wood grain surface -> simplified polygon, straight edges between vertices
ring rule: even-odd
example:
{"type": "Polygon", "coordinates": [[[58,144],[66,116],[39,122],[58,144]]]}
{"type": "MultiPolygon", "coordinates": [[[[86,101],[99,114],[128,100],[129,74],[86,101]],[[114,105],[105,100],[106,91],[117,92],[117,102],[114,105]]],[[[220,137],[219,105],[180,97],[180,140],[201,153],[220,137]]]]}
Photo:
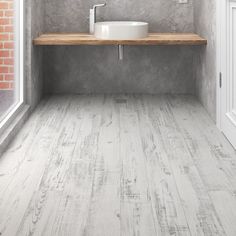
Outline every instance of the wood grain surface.
{"type": "Polygon", "coordinates": [[[207,45],[207,40],[203,38],[196,34],[188,33],[184,33],[180,34],[176,33],[150,33],[148,37],[143,39],[131,40],[105,40],[96,38],[92,35],[84,33],[56,33],[50,34],[43,34],[37,38],[33,40],[34,45],[207,45]]]}
{"type": "Polygon", "coordinates": [[[236,236],[236,152],[219,131],[202,106],[192,96],[108,95],[82,96],[55,96],[44,99],[5,153],[0,159],[0,236],[44,235],[44,236],[201,236],[236,236]]]}

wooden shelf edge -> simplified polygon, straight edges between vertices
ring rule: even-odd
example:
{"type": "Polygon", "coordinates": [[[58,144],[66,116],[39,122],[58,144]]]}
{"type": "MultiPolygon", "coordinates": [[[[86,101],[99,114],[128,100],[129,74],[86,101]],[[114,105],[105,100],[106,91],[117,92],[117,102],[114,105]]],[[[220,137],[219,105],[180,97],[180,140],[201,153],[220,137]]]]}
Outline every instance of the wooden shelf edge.
{"type": "Polygon", "coordinates": [[[92,35],[84,33],[55,33],[51,34],[43,34],[37,38],[33,40],[33,44],[37,46],[51,46],[56,45],[54,46],[79,45],[89,45],[93,46],[100,45],[143,45],[183,45],[207,45],[207,40],[203,38],[196,34],[190,33],[185,33],[181,34],[177,33],[151,33],[147,38],[135,40],[105,40],[96,38],[92,35]]]}

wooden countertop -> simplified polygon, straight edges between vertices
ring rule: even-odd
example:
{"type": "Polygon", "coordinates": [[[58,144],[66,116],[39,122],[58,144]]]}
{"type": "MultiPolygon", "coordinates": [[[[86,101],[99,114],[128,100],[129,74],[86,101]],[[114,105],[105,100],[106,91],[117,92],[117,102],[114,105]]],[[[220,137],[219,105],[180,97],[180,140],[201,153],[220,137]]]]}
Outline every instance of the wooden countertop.
{"type": "Polygon", "coordinates": [[[190,33],[150,33],[148,37],[143,39],[131,40],[104,40],[95,38],[94,36],[87,33],[52,33],[48,34],[43,34],[37,38],[33,40],[34,45],[207,45],[207,40],[203,38],[196,34],[190,33]]]}

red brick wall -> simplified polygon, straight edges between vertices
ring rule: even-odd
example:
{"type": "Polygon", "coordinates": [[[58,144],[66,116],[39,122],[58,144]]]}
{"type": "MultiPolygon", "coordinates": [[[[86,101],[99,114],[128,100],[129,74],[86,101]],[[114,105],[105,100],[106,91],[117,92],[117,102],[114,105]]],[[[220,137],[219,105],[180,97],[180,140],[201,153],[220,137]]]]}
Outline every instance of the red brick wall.
{"type": "Polygon", "coordinates": [[[13,19],[14,7],[13,0],[0,0],[0,90],[10,90],[13,88],[14,82],[14,32],[13,19]]]}

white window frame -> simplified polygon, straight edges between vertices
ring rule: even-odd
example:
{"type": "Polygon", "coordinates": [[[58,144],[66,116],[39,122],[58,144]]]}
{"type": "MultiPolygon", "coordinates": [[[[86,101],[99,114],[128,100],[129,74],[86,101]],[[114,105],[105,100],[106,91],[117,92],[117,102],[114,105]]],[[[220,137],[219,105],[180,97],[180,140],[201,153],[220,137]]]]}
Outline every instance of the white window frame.
{"type": "Polygon", "coordinates": [[[15,97],[17,98],[17,103],[12,106],[7,113],[0,122],[0,135],[2,134],[5,129],[7,129],[11,123],[21,111],[23,107],[24,103],[24,0],[14,0],[14,33],[15,37],[14,58],[15,63],[14,66],[14,70],[15,76],[14,81],[16,85],[15,97]]]}

